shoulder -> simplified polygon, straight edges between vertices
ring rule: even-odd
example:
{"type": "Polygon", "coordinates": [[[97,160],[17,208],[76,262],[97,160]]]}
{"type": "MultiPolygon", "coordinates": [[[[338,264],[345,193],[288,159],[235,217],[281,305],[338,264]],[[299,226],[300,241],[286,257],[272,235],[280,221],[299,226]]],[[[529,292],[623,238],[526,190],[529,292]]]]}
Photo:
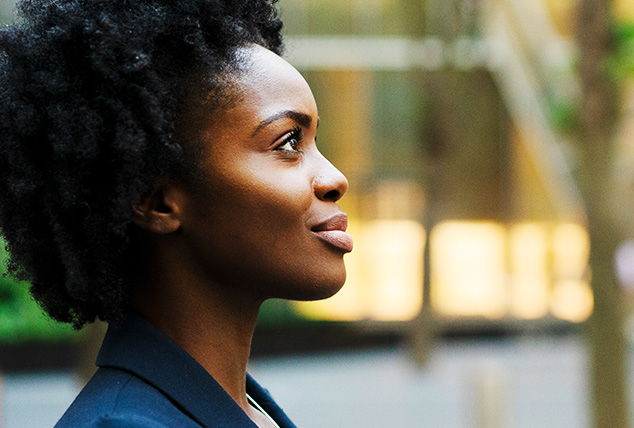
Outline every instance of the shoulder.
{"type": "Polygon", "coordinates": [[[109,428],[113,427],[162,428],[175,426],[184,427],[199,427],[199,425],[173,403],[169,398],[153,386],[133,374],[118,369],[106,368],[100,368],[95,375],[81,392],[54,428],[109,428]]]}

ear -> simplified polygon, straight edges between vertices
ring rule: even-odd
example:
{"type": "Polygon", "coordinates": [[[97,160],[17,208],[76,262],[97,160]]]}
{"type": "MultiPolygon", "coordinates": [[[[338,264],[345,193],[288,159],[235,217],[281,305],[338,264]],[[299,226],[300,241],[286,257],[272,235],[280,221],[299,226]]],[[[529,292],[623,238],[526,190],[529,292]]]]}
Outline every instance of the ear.
{"type": "Polygon", "coordinates": [[[169,234],[175,232],[180,229],[182,210],[185,198],[183,192],[176,186],[163,183],[156,186],[152,191],[140,196],[136,204],[133,205],[131,219],[138,227],[152,233],[159,234],[169,234]]]}

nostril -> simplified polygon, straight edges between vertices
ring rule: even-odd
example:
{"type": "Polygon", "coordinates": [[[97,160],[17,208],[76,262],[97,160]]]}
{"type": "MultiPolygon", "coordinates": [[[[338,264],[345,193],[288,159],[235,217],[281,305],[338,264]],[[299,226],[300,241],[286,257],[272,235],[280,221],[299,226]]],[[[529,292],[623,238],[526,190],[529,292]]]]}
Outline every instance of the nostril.
{"type": "Polygon", "coordinates": [[[323,195],[323,199],[325,200],[332,201],[336,201],[340,199],[341,197],[341,195],[339,191],[337,190],[332,190],[327,192],[323,195]]]}

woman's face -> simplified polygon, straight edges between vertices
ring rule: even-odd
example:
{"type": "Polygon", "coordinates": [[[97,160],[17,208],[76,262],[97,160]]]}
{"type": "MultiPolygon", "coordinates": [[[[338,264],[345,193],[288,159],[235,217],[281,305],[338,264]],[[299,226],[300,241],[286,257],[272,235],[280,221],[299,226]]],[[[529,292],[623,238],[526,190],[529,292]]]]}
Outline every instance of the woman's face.
{"type": "Polygon", "coordinates": [[[203,184],[188,199],[181,227],[191,259],[201,275],[217,284],[246,289],[259,299],[272,297],[301,300],[321,299],[331,296],[341,288],[346,276],[343,255],[352,250],[352,239],[344,232],[348,221],[336,204],[348,188],[346,179],[318,150],[315,143],[318,124],[318,113],[314,98],[308,84],[292,66],[275,54],[259,46],[241,49],[248,65],[233,82],[231,91],[235,101],[231,106],[204,119],[202,138],[202,163],[203,184]]]}

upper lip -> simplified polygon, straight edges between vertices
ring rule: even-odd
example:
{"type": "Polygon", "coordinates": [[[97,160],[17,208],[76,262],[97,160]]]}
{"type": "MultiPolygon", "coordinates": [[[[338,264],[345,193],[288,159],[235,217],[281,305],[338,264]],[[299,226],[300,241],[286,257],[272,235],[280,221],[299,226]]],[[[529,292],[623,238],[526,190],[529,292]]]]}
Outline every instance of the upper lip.
{"type": "Polygon", "coordinates": [[[347,215],[342,212],[338,212],[312,227],[310,230],[314,232],[325,231],[333,231],[337,230],[345,232],[347,228],[348,222],[347,215]]]}

